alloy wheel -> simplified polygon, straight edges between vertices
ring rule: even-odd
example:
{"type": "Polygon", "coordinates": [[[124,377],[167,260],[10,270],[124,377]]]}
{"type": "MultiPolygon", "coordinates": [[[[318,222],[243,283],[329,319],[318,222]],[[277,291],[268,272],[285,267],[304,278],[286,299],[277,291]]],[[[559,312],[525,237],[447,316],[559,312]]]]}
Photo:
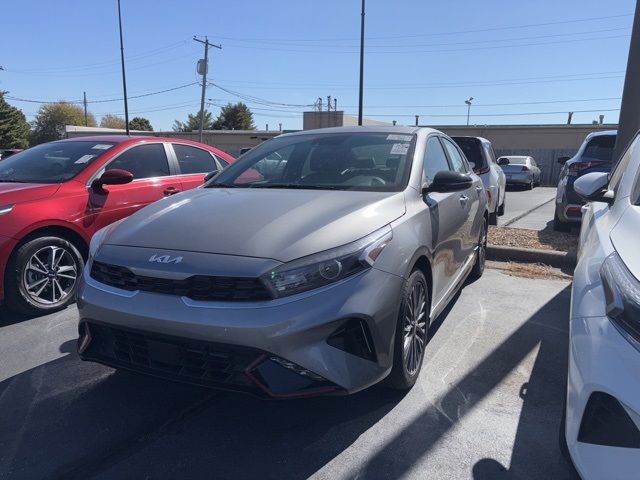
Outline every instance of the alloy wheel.
{"type": "Polygon", "coordinates": [[[419,370],[426,341],[427,333],[427,327],[426,300],[425,287],[422,282],[416,282],[412,289],[410,294],[405,301],[404,312],[403,331],[404,335],[403,352],[404,363],[408,374],[413,375],[419,370]]]}
{"type": "Polygon", "coordinates": [[[56,304],[64,300],[73,292],[78,276],[78,266],[73,254],[64,248],[56,246],[47,246],[34,253],[24,267],[22,279],[24,290],[31,300],[38,303],[48,305],[56,304]]]}

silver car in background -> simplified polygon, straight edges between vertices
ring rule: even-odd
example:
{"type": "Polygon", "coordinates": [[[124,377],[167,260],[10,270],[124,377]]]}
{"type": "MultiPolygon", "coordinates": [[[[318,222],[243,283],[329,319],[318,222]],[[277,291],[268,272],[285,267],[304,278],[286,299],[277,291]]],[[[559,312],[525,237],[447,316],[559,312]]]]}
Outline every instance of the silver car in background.
{"type": "Polygon", "coordinates": [[[541,173],[540,169],[537,165],[534,158],[530,156],[501,156],[498,160],[498,164],[502,169],[506,176],[506,181],[507,185],[518,185],[525,186],[530,190],[540,184],[540,179],[541,173]]]}
{"type": "Polygon", "coordinates": [[[479,177],[473,173],[459,148],[444,133],[428,128],[356,127],[318,130],[282,135],[261,144],[199,188],[164,199],[95,234],[77,298],[80,316],[78,350],[83,359],[171,379],[210,387],[261,394],[273,398],[356,392],[386,378],[390,386],[406,390],[414,384],[421,368],[431,320],[444,309],[468,276],[479,277],[484,269],[488,216],[485,190],[479,177]]]}
{"type": "Polygon", "coordinates": [[[491,142],[485,138],[479,137],[455,136],[452,138],[462,150],[470,164],[473,170],[482,180],[485,187],[488,199],[489,225],[498,225],[498,216],[502,216],[505,212],[506,193],[506,178],[504,173],[501,168],[497,165],[495,154],[491,142]]]}

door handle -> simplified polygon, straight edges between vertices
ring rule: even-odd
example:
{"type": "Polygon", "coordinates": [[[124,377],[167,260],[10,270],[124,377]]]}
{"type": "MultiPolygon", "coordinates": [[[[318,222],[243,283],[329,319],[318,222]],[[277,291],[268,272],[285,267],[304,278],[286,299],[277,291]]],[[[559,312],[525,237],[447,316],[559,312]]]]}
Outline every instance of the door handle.
{"type": "Polygon", "coordinates": [[[483,189],[483,187],[481,186],[476,186],[475,188],[477,193],[480,194],[480,193],[483,189]]]}
{"type": "Polygon", "coordinates": [[[462,194],[460,197],[460,202],[462,206],[465,206],[468,200],[468,197],[466,195],[462,194]]]}
{"type": "Polygon", "coordinates": [[[171,187],[167,187],[163,192],[165,196],[170,196],[178,193],[181,191],[177,188],[172,186],[171,187]]]}

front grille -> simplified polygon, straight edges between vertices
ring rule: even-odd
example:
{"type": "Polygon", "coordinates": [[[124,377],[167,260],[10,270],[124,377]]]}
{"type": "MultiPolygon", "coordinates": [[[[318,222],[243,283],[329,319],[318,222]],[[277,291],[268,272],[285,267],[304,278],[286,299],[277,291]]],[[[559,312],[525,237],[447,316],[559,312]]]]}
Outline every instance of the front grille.
{"type": "Polygon", "coordinates": [[[86,349],[80,354],[83,358],[96,361],[117,367],[124,368],[161,377],[194,384],[213,387],[246,390],[253,390],[253,385],[244,373],[247,367],[264,353],[253,348],[207,342],[146,332],[84,321],[81,325],[81,335],[87,332],[82,329],[88,329],[90,340],[86,349]]]}
{"type": "Polygon", "coordinates": [[[260,280],[255,278],[227,277],[197,275],[181,280],[169,279],[137,275],[125,267],[94,261],[91,270],[91,277],[100,283],[131,291],[141,291],[182,296],[195,300],[206,301],[248,301],[267,300],[272,298],[260,280]]]}

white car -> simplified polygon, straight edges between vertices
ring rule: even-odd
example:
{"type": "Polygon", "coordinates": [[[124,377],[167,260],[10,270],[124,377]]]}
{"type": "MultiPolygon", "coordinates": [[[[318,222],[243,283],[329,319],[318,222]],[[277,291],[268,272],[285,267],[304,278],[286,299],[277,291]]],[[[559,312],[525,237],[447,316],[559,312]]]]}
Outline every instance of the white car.
{"type": "Polygon", "coordinates": [[[569,454],[582,479],[640,479],[640,255],[637,242],[640,229],[640,141],[637,135],[612,172],[594,172],[583,175],[575,181],[574,189],[587,203],[583,209],[578,261],[574,274],[571,301],[568,380],[565,416],[561,429],[561,445],[569,454]]]}
{"type": "Polygon", "coordinates": [[[502,169],[498,166],[493,148],[490,141],[481,137],[455,136],[451,137],[464,152],[474,171],[482,180],[486,190],[489,210],[489,225],[498,225],[498,216],[504,215],[506,198],[506,178],[502,169]]]}

